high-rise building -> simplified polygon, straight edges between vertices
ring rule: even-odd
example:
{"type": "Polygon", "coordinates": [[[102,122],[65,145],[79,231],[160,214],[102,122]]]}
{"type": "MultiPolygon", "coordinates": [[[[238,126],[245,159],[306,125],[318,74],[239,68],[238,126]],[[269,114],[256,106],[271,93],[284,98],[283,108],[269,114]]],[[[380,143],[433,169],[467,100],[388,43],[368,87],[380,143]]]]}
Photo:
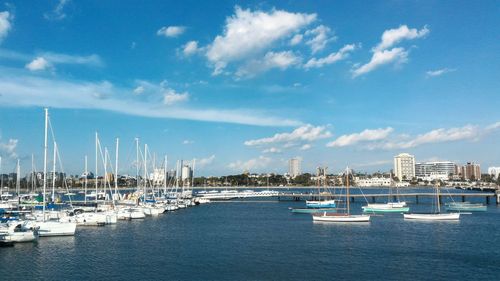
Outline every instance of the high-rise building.
{"type": "Polygon", "coordinates": [[[450,176],[455,174],[455,163],[448,161],[441,161],[437,162],[424,162],[415,164],[415,176],[420,179],[427,180],[432,180],[437,179],[444,180],[448,180],[450,176]]]}
{"type": "Polygon", "coordinates": [[[289,160],[289,173],[292,178],[294,178],[299,175],[301,174],[301,166],[300,159],[298,158],[293,158],[289,160]]]}
{"type": "Polygon", "coordinates": [[[188,165],[183,165],[181,171],[181,181],[190,180],[193,174],[192,175],[192,170],[190,166],[188,165]]]}
{"type": "Polygon", "coordinates": [[[411,180],[414,176],[415,178],[415,160],[414,156],[407,153],[402,153],[394,157],[394,173],[397,178],[401,181],[402,180],[411,180]]]}
{"type": "Polygon", "coordinates": [[[488,174],[491,175],[492,178],[497,179],[498,179],[498,178],[500,174],[500,167],[489,167],[488,170],[488,174]]]}
{"type": "Polygon", "coordinates": [[[466,165],[462,166],[461,171],[461,175],[464,179],[471,180],[481,180],[481,174],[480,165],[476,163],[472,162],[468,162],[466,165]]]}

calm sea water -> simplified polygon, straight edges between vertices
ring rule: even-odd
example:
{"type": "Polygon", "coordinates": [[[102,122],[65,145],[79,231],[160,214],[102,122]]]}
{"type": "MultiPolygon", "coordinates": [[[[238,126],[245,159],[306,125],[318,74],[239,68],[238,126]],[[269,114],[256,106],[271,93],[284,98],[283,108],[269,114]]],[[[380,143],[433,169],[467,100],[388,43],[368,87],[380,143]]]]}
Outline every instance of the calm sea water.
{"type": "MultiPolygon", "coordinates": [[[[78,228],[75,237],[41,238],[37,244],[18,244],[12,248],[0,248],[0,280],[335,280],[339,279],[350,280],[498,280],[500,273],[500,208],[493,204],[488,206],[488,212],[463,215],[459,222],[425,222],[405,221],[400,213],[373,217],[370,224],[343,224],[313,223],[309,214],[292,214],[288,207],[303,207],[305,202],[280,202],[263,200],[247,202],[220,202],[190,208],[139,221],[121,222],[113,226],[78,228]]],[[[418,205],[411,204],[412,210],[425,211],[431,208],[430,202],[422,202],[418,205]]],[[[355,202],[352,207],[359,212],[362,202],[355,202]]]]}

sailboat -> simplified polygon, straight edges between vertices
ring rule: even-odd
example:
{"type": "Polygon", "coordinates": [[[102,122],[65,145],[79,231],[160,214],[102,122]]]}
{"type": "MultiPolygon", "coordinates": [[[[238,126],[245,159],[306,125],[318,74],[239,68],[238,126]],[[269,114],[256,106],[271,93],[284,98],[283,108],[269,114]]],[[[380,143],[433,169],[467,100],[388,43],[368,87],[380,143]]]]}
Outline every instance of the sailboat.
{"type": "Polygon", "coordinates": [[[43,203],[42,216],[40,220],[30,221],[26,221],[26,228],[38,228],[39,234],[40,237],[47,236],[65,236],[67,235],[72,236],[75,234],[76,226],[76,222],[70,222],[55,220],[47,220],[46,214],[46,198],[47,176],[47,156],[48,144],[47,146],[48,138],[48,123],[49,117],[48,110],[49,109],[45,108],[45,128],[44,151],[44,163],[43,186],[43,203]]]}
{"type": "Polygon", "coordinates": [[[437,183],[436,186],[436,200],[437,212],[433,213],[416,213],[404,214],[404,218],[406,219],[413,220],[459,220],[460,216],[460,213],[441,213],[441,209],[439,197],[440,190],[439,187],[439,183],[437,183]]]}
{"type": "Polygon", "coordinates": [[[337,203],[334,199],[329,200],[325,199],[322,200],[321,182],[321,178],[323,178],[323,184],[325,192],[327,183],[327,168],[317,167],[317,178],[318,176],[317,184],[319,200],[306,200],[306,208],[293,208],[290,210],[294,213],[313,213],[334,212],[338,212],[335,208],[337,203]]]}
{"type": "Polygon", "coordinates": [[[328,222],[370,222],[370,215],[362,214],[364,215],[352,215],[350,212],[350,195],[349,190],[350,192],[349,181],[349,167],[346,170],[346,193],[345,197],[346,205],[346,213],[330,213],[326,212],[322,213],[317,213],[312,215],[313,221],[328,222]]]}
{"type": "Polygon", "coordinates": [[[365,212],[377,212],[381,213],[398,212],[407,212],[409,211],[409,207],[407,206],[406,202],[402,201],[403,202],[399,201],[399,192],[397,192],[398,196],[398,201],[394,202],[395,201],[389,201],[392,196],[392,189],[393,185],[392,176],[392,172],[390,176],[391,180],[391,185],[389,189],[388,202],[386,203],[372,203],[362,207],[364,213],[365,212]]]}

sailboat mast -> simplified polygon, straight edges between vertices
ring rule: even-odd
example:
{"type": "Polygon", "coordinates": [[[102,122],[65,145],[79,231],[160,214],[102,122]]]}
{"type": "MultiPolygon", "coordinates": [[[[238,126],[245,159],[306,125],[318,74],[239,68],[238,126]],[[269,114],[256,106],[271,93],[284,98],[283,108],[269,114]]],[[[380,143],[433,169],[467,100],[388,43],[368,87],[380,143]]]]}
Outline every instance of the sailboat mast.
{"type": "Polygon", "coordinates": [[[148,148],[147,144],[145,144],[144,153],[144,177],[145,181],[144,188],[144,204],[146,201],[146,197],[147,179],[147,148],[148,148]]]}
{"type": "Polygon", "coordinates": [[[20,194],[20,160],[18,159],[17,158],[16,174],[17,172],[16,181],[16,191],[18,197],[20,194]]]}
{"type": "Polygon", "coordinates": [[[139,139],[137,138],[135,138],[136,144],[136,179],[137,191],[139,191],[139,139]]]}
{"type": "Polygon", "coordinates": [[[118,166],[119,148],[119,138],[116,138],[116,147],[115,164],[115,197],[118,198],[117,196],[118,192],[118,166]]]}
{"type": "Polygon", "coordinates": [[[34,193],[35,189],[35,177],[34,160],[34,154],[32,154],[32,160],[31,165],[32,163],[31,167],[32,165],[31,174],[31,185],[32,193],[34,193]]]}
{"type": "Polygon", "coordinates": [[[103,189],[106,195],[107,191],[106,188],[108,187],[107,182],[108,178],[107,171],[108,153],[107,147],[105,147],[104,150],[104,187],[103,189]]]}
{"type": "Polygon", "coordinates": [[[88,168],[87,164],[88,164],[87,162],[88,158],[87,160],[87,155],[85,155],[85,174],[84,191],[84,199],[85,205],[87,202],[87,192],[88,176],[88,168]]]}
{"type": "Polygon", "coordinates": [[[164,195],[166,194],[167,186],[167,179],[168,173],[167,166],[168,160],[167,155],[165,155],[164,160],[164,183],[163,181],[164,189],[164,195]]]}
{"type": "Polygon", "coordinates": [[[346,176],[347,174],[346,185],[346,193],[347,209],[347,213],[349,216],[350,212],[350,201],[349,184],[349,169],[347,166],[346,176]]]}
{"type": "Polygon", "coordinates": [[[95,202],[97,205],[98,201],[97,195],[98,191],[98,134],[96,131],[95,136],[95,202]]]}
{"type": "Polygon", "coordinates": [[[48,116],[49,118],[48,112],[48,108],[45,108],[45,120],[44,141],[44,164],[43,185],[43,221],[45,221],[46,198],[46,188],[47,182],[46,178],[47,172],[47,157],[48,143],[47,145],[48,139],[48,116]]]}
{"type": "Polygon", "coordinates": [[[53,161],[52,178],[52,190],[51,199],[53,203],[55,200],[55,191],[56,175],[55,177],[56,171],[56,158],[57,148],[57,144],[54,140],[53,145],[54,145],[53,156],[53,161]]]}
{"type": "Polygon", "coordinates": [[[0,191],[3,187],[3,176],[1,172],[2,164],[2,158],[0,155],[0,191]]]}
{"type": "Polygon", "coordinates": [[[191,189],[193,189],[194,185],[194,179],[195,169],[196,159],[193,159],[193,164],[192,173],[192,177],[190,185],[191,185],[191,189]]]}

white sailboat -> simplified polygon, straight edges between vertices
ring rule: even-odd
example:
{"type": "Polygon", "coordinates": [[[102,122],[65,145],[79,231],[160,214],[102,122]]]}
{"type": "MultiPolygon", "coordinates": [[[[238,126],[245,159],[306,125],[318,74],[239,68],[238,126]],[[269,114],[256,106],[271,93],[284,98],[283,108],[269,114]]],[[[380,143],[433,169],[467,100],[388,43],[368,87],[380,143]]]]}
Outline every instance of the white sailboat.
{"type": "Polygon", "coordinates": [[[389,189],[388,202],[386,203],[370,203],[365,206],[362,207],[363,211],[365,212],[382,213],[399,212],[399,213],[403,212],[407,212],[409,211],[409,207],[407,205],[405,201],[399,201],[399,192],[397,192],[397,197],[398,201],[391,201],[392,193],[393,182],[392,179],[392,172],[390,175],[391,183],[391,185],[389,189]]]}
{"type": "Polygon", "coordinates": [[[346,176],[346,194],[345,198],[346,202],[346,213],[330,213],[326,212],[322,213],[317,213],[312,215],[313,221],[326,222],[370,222],[370,215],[354,215],[350,214],[350,209],[349,176],[349,170],[347,167],[346,176]]]}
{"type": "Polygon", "coordinates": [[[416,213],[404,214],[404,218],[410,220],[414,220],[435,221],[440,221],[459,220],[460,218],[460,213],[441,213],[441,209],[439,195],[440,191],[439,187],[439,183],[437,183],[436,186],[436,204],[437,208],[435,213],[416,213]]]}
{"type": "Polygon", "coordinates": [[[32,242],[38,239],[38,229],[31,229],[26,227],[26,223],[17,222],[13,222],[8,224],[4,227],[0,227],[0,241],[5,242],[13,242],[17,243],[22,242],[32,242]]]}
{"type": "Polygon", "coordinates": [[[69,235],[71,236],[75,234],[76,226],[76,222],[68,222],[57,220],[47,220],[45,215],[46,209],[46,198],[47,176],[47,156],[48,144],[47,146],[48,138],[48,123],[49,117],[47,108],[45,108],[45,127],[44,150],[44,165],[43,188],[43,203],[42,216],[41,220],[29,221],[26,222],[26,226],[29,228],[38,228],[39,234],[40,237],[47,236],[64,236],[69,235]]]}

